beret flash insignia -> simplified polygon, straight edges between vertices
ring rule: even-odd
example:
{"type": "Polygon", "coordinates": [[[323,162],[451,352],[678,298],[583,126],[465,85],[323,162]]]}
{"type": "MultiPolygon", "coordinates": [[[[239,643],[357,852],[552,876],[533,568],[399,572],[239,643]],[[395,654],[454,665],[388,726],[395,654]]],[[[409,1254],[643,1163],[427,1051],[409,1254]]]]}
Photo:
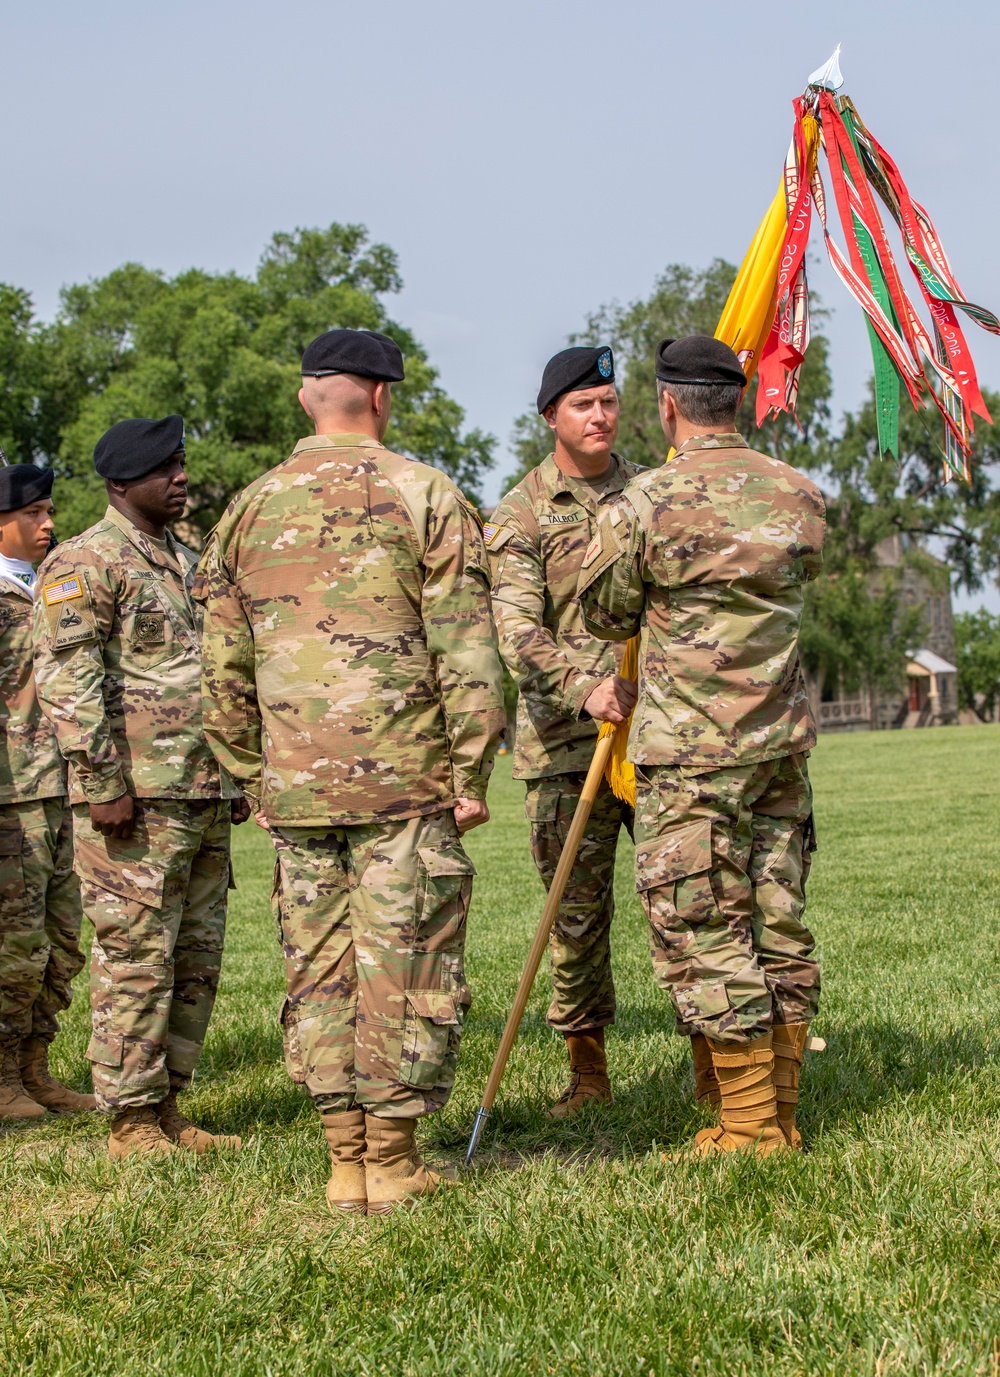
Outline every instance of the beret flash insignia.
{"type": "Polygon", "coordinates": [[[612,360],[610,350],[605,350],[599,357],[597,361],[598,369],[602,377],[606,379],[610,377],[612,373],[612,360]]]}

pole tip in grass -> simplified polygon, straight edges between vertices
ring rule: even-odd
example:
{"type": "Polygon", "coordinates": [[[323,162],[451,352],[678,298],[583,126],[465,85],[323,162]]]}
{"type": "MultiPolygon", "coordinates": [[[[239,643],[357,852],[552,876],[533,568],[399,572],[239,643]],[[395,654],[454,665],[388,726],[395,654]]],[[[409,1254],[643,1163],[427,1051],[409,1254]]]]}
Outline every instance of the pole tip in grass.
{"type": "Polygon", "coordinates": [[[480,1107],[476,1115],[466,1154],[464,1165],[467,1170],[471,1167],[490,1111],[484,1107],[480,1107]]]}

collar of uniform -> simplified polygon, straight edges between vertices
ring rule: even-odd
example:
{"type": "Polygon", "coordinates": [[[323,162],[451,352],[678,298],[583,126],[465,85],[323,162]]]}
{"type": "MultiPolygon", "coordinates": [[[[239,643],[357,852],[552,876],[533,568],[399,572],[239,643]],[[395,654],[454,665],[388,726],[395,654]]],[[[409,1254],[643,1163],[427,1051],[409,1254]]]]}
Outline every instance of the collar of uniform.
{"type": "Polygon", "coordinates": [[[675,457],[697,450],[708,449],[748,448],[746,440],[737,431],[728,433],[714,433],[690,437],[677,449],[675,457]]]}
{"type": "MultiPolygon", "coordinates": [[[[564,474],[555,461],[554,454],[550,454],[539,464],[539,476],[550,498],[554,498],[563,492],[579,500],[582,489],[593,487],[584,480],[576,480],[571,476],[564,474]]],[[[629,478],[623,474],[621,462],[618,456],[612,452],[613,471],[607,478],[602,486],[602,494],[623,490],[629,478]]]]}
{"type": "Polygon", "coordinates": [[[33,602],[33,593],[30,588],[15,578],[0,573],[0,595],[13,594],[24,598],[29,602],[33,602]]]}
{"type": "Polygon", "coordinates": [[[174,538],[168,529],[165,533],[168,555],[164,554],[157,546],[122,513],[109,504],[104,519],[117,526],[140,552],[148,562],[169,569],[174,573],[182,572],[181,563],[174,548],[174,538]]]}
{"type": "Polygon", "coordinates": [[[372,437],[362,433],[335,433],[309,436],[299,439],[292,454],[318,449],[367,447],[383,449],[384,445],[372,437]]]}

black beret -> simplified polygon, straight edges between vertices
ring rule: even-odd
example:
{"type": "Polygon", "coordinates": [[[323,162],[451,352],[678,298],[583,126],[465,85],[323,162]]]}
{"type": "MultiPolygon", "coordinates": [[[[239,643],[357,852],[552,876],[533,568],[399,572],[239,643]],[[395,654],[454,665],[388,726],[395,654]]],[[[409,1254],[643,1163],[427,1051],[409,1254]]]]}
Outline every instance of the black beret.
{"type": "Polygon", "coordinates": [[[313,340],[307,347],[302,358],[301,375],[318,377],[339,373],[349,373],[379,381],[399,382],[404,380],[403,356],[398,344],[386,335],[374,331],[340,328],[329,331],[313,340]]]}
{"type": "Polygon", "coordinates": [[[0,468],[0,512],[15,511],[41,499],[50,497],[55,473],[51,467],[41,468],[29,463],[12,465],[0,468]]]}
{"type": "Polygon", "coordinates": [[[746,386],[747,379],[736,355],[726,344],[709,336],[693,335],[677,339],[663,339],[656,350],[655,373],[659,380],[681,384],[746,386]]]}
{"type": "Polygon", "coordinates": [[[184,423],[181,415],[176,414],[157,420],[140,418],[123,420],[110,428],[98,441],[94,451],[95,470],[101,477],[118,481],[127,481],[140,478],[152,471],[184,447],[184,423]]]}
{"type": "Polygon", "coordinates": [[[552,357],[545,367],[537,400],[537,409],[539,414],[566,392],[584,389],[614,382],[614,364],[612,349],[606,346],[592,347],[574,347],[563,350],[552,357]]]}

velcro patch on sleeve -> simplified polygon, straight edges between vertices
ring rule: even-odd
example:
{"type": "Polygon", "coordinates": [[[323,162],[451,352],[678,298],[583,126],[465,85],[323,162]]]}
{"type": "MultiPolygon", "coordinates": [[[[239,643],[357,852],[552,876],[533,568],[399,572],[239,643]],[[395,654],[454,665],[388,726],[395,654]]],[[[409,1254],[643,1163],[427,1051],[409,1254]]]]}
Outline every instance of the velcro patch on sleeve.
{"type": "Polygon", "coordinates": [[[509,526],[492,523],[484,523],[483,528],[484,542],[488,549],[495,550],[503,546],[514,533],[514,529],[509,526]]]}
{"type": "Polygon", "coordinates": [[[84,593],[81,580],[78,576],[73,576],[56,583],[48,584],[43,587],[42,592],[45,602],[49,607],[71,599],[83,597],[84,593]]]}

